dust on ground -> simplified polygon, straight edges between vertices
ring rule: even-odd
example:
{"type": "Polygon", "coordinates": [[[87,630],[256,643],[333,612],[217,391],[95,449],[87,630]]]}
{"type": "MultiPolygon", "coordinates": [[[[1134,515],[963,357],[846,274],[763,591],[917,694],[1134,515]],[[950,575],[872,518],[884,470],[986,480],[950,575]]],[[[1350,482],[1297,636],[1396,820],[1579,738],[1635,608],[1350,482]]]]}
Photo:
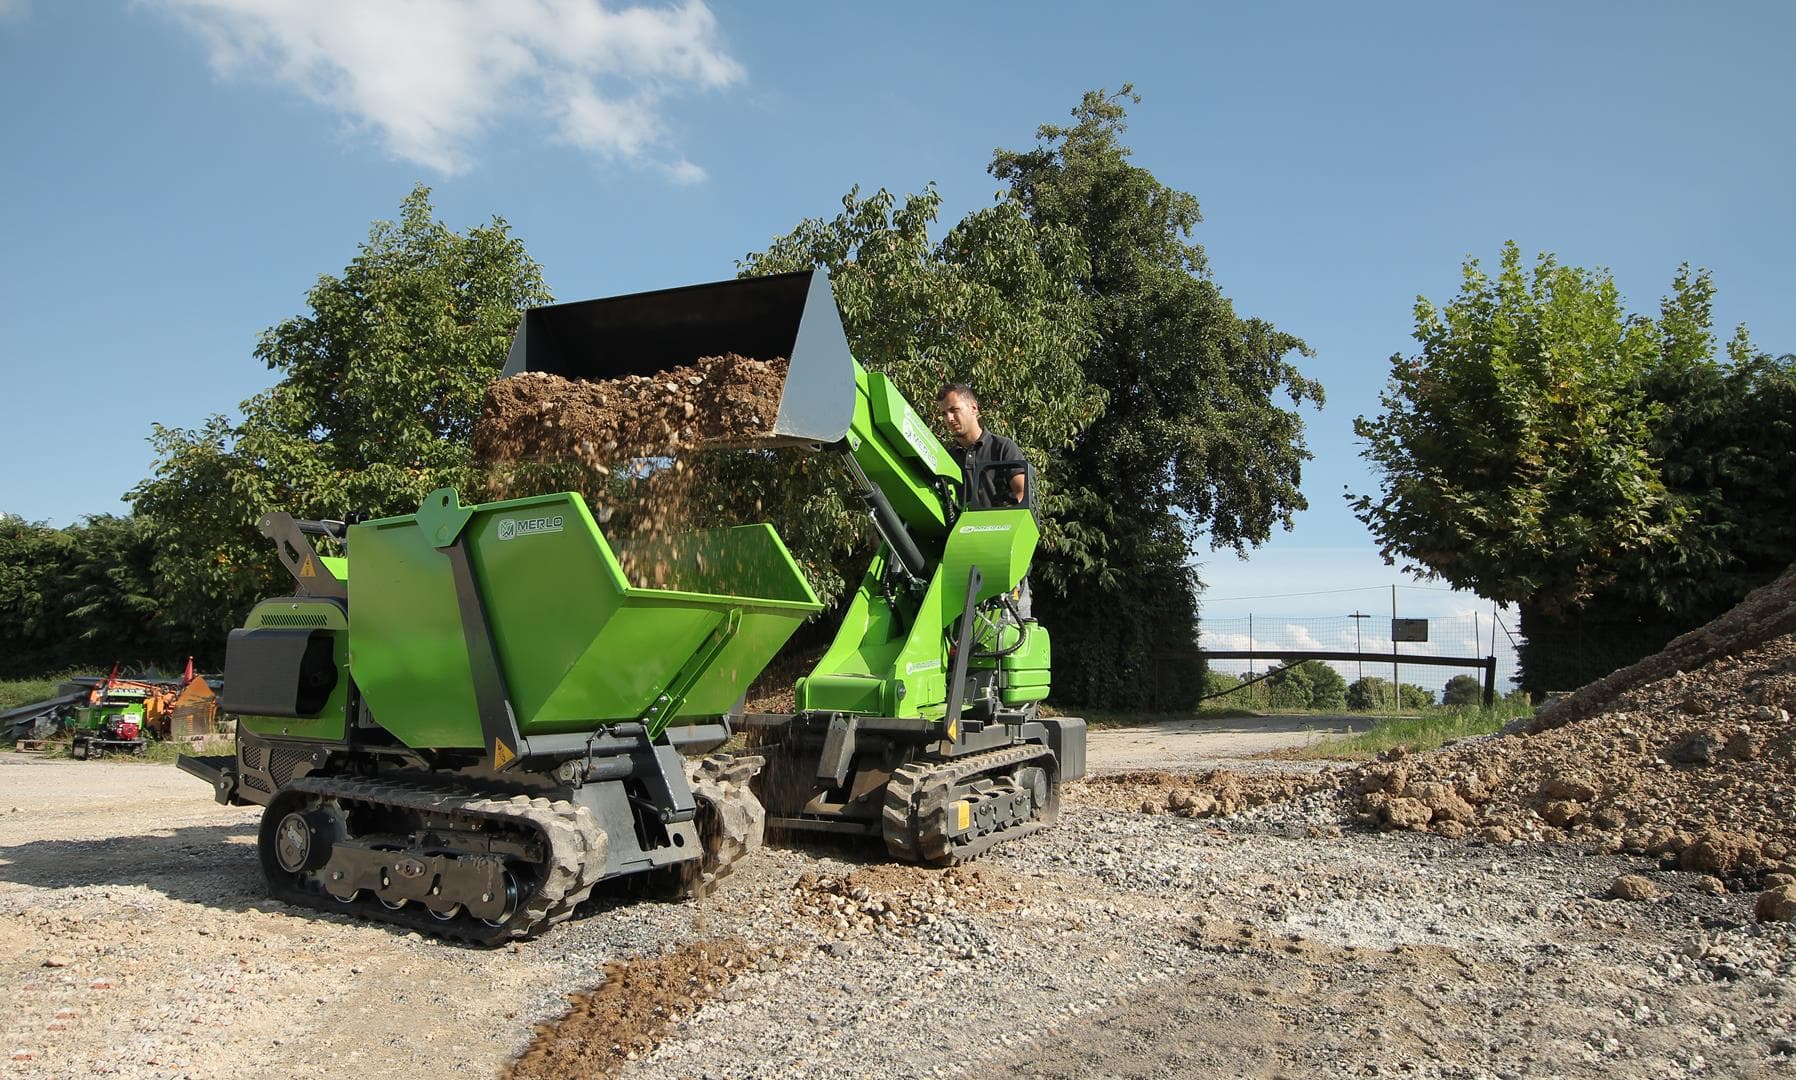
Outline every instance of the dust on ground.
{"type": "Polygon", "coordinates": [[[499,1073],[501,1080],[590,1080],[613,1077],[661,1042],[667,1033],[744,972],[773,970],[779,955],[768,949],[733,940],[687,942],[661,955],[606,962],[597,989],[572,994],[568,1011],[553,1022],[539,1025],[528,1048],[499,1073]]]}
{"type": "MultiPolygon", "coordinates": [[[[1088,748],[1087,765],[1090,774],[1100,775],[1147,770],[1173,770],[1184,773],[1216,768],[1225,760],[1237,771],[1257,767],[1250,762],[1254,756],[1309,746],[1337,735],[1367,730],[1375,719],[1362,713],[1329,715],[1252,715],[1237,717],[1180,717],[1147,724],[1103,727],[1104,738],[1094,738],[1088,748]]],[[[1266,771],[1287,772],[1306,767],[1302,762],[1285,761],[1262,766],[1266,771]]]]}

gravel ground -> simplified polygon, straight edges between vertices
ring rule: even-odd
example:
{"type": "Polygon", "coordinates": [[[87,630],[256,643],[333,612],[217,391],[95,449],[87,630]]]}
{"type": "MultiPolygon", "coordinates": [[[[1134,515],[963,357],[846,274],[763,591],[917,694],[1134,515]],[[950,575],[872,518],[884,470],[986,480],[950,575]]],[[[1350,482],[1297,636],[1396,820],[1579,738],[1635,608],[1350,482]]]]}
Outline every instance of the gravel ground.
{"type": "Polygon", "coordinates": [[[1060,824],[947,873],[891,866],[855,848],[774,849],[749,861],[710,899],[681,905],[610,900],[538,940],[491,952],[452,946],[266,902],[252,849],[256,811],[215,806],[200,783],[167,767],[0,756],[0,976],[7,1077],[216,1077],[497,1075],[534,1044],[575,1037],[605,1056],[606,1031],[554,1026],[573,994],[595,988],[608,964],[688,949],[696,942],[747,942],[761,959],[728,972],[697,1007],[663,1014],[657,1048],[581,1067],[630,1077],[1097,1076],[1796,1076],[1796,925],[1753,920],[1753,892],[1705,892],[1716,879],[1666,868],[1651,859],[1528,844],[1470,845],[1423,833],[1339,832],[1339,803],[1327,793],[1218,820],[1149,815],[1082,804],[1076,787],[1060,824]],[[1612,880],[1627,871],[1648,877],[1660,896],[1640,903],[1606,899],[1612,880]]]}

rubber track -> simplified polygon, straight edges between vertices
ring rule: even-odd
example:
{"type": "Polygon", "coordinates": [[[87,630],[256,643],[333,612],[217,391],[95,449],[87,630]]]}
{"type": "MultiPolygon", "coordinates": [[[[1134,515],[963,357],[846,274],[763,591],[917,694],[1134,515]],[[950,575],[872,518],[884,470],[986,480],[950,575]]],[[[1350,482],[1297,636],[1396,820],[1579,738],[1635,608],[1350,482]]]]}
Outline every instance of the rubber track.
{"type": "Polygon", "coordinates": [[[1031,743],[935,763],[914,763],[895,770],[886,788],[886,798],[882,813],[883,834],[889,854],[907,861],[943,866],[974,856],[995,843],[1037,831],[1047,823],[1034,821],[1002,829],[968,843],[954,845],[949,834],[948,810],[956,800],[953,791],[962,782],[996,770],[1009,768],[1035,759],[1052,757],[1045,745],[1031,743]]]}
{"type": "Polygon", "coordinates": [[[688,898],[708,896],[722,879],[731,873],[736,863],[764,845],[766,812],[751,788],[752,780],[765,764],[765,758],[755,755],[713,754],[688,764],[688,781],[695,798],[709,803],[715,815],[713,828],[700,830],[705,849],[702,858],[686,864],[688,871],[682,880],[679,895],[688,898]]]}
{"type": "Polygon", "coordinates": [[[550,855],[543,865],[534,868],[541,877],[536,887],[522,899],[514,916],[495,928],[464,913],[449,921],[435,919],[421,904],[411,903],[394,912],[366,895],[346,905],[321,890],[295,888],[271,879],[270,888],[280,900],[332,912],[352,911],[362,917],[403,926],[423,934],[491,946],[530,937],[570,917],[604,873],[608,843],[589,811],[566,801],[518,795],[505,799],[413,782],[355,778],[307,776],[284,787],[280,794],[296,793],[450,817],[462,828],[477,822],[498,823],[510,830],[532,832],[550,855]]]}

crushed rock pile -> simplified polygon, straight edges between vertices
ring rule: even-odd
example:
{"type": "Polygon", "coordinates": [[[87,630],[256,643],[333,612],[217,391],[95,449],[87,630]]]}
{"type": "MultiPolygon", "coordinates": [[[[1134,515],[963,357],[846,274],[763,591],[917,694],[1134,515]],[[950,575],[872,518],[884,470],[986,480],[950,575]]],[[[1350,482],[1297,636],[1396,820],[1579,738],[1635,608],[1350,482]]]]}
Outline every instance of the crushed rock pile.
{"type": "Polygon", "coordinates": [[[1680,672],[1693,672],[1718,659],[1736,655],[1779,637],[1796,632],[1796,564],[1767,585],[1753,591],[1739,604],[1707,624],[1673,639],[1663,650],[1615,672],[1539,709],[1534,716],[1517,724],[1515,729],[1536,732],[1551,729],[1603,711],[1624,693],[1680,672]]]}
{"type": "Polygon", "coordinates": [[[1395,758],[1360,769],[1350,777],[1362,823],[1505,844],[1512,839],[1585,841],[1601,848],[1675,858],[1683,868],[1724,877],[1796,859],[1796,691],[1796,636],[1786,635],[1739,654],[1715,659],[1694,672],[1673,672],[1616,695],[1604,710],[1544,731],[1483,739],[1429,754],[1395,758]]]}
{"type": "MultiPolygon", "coordinates": [[[[1714,888],[1762,887],[1759,918],[1796,918],[1796,632],[1796,571],[1795,567],[1715,621],[1675,640],[1664,650],[1581,690],[1502,735],[1465,740],[1422,755],[1393,750],[1376,763],[1348,771],[1300,777],[1239,775],[1220,771],[1188,776],[1151,772],[1093,778],[1074,797],[1085,804],[1191,817],[1226,816],[1338,787],[1341,802],[1361,825],[1388,830],[1414,830],[1483,843],[1574,842],[1605,850],[1658,857],[1683,870],[1711,875],[1714,888]]],[[[1648,895],[1650,883],[1617,880],[1616,895],[1648,895]]]]}
{"type": "Polygon", "coordinates": [[[983,868],[950,867],[940,870],[900,864],[871,866],[839,876],[805,871],[792,886],[792,907],[795,914],[817,922],[829,938],[841,939],[872,934],[903,936],[927,935],[927,928],[956,912],[1013,910],[1017,906],[1022,890],[1015,882],[1008,888],[983,868]]]}
{"type": "Polygon", "coordinates": [[[1515,839],[1584,842],[1602,849],[1661,857],[1688,871],[1758,882],[1767,890],[1760,903],[1760,918],[1788,918],[1796,909],[1796,636],[1796,566],[1711,623],[1674,640],[1662,651],[1583,688],[1504,734],[1408,758],[1397,755],[1351,774],[1349,782],[1361,823],[1504,844],[1515,839]]]}

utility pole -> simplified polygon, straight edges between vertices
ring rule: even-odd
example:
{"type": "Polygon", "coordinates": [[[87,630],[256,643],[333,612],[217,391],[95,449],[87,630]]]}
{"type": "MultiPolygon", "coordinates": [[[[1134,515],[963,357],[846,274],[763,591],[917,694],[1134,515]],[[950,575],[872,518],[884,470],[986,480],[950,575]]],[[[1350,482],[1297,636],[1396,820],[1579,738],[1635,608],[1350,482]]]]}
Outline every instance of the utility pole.
{"type": "Polygon", "coordinates": [[[1363,687],[1364,674],[1363,667],[1363,645],[1361,633],[1362,620],[1370,618],[1369,614],[1359,612],[1357,609],[1347,617],[1355,620],[1356,642],[1356,652],[1360,653],[1358,664],[1358,677],[1363,687]]]}
{"type": "Polygon", "coordinates": [[[1398,649],[1398,644],[1395,638],[1395,622],[1397,618],[1397,587],[1394,583],[1391,587],[1392,609],[1392,638],[1393,660],[1393,713],[1400,711],[1401,699],[1401,687],[1399,667],[1397,659],[1398,649]]]}

